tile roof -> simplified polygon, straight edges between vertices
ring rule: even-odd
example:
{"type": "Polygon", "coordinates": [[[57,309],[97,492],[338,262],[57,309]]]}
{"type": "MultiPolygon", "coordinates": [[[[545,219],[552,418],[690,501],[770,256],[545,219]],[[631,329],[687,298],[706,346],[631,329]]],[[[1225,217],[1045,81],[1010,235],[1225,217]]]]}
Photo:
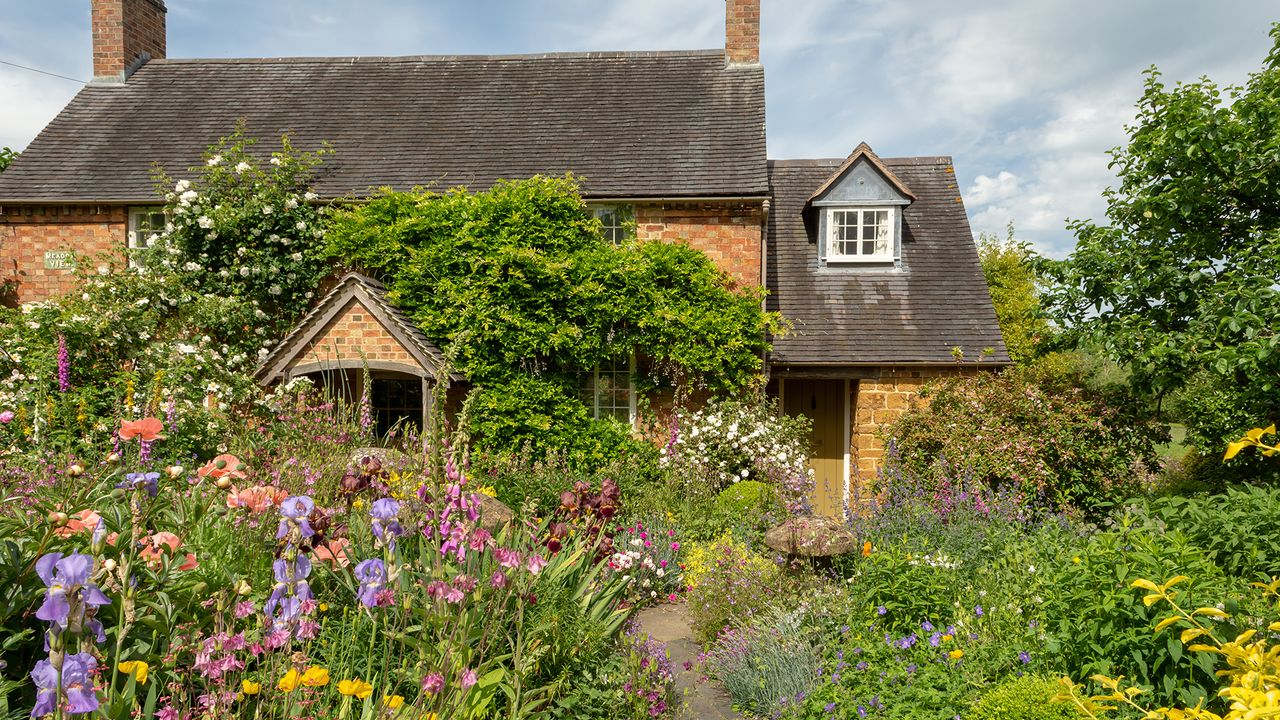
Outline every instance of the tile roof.
{"type": "Polygon", "coordinates": [[[152,174],[155,163],[179,178],[217,138],[228,135],[241,117],[266,151],[286,131],[298,148],[313,149],[328,140],[337,152],[326,160],[314,189],[324,197],[362,196],[383,185],[401,189],[433,183],[482,190],[498,179],[570,172],[582,176],[588,197],[764,196],[767,191],[763,70],[758,65],[726,67],[723,50],[708,51],[589,53],[499,56],[368,57],[150,61],[122,84],[87,84],[0,177],[0,202],[156,202],[152,174]]]}
{"type": "Polygon", "coordinates": [[[772,365],[809,364],[815,365],[921,363],[953,363],[952,347],[961,347],[967,359],[978,359],[985,347],[996,351],[982,362],[1007,364],[1008,358],[979,261],[976,248],[949,157],[883,158],[885,164],[915,195],[917,200],[903,210],[902,270],[818,268],[815,231],[806,226],[804,215],[808,197],[841,166],[845,159],[769,161],[773,205],[770,212],[767,265],[768,307],[792,321],[792,333],[775,341],[770,360],[772,365]]]}

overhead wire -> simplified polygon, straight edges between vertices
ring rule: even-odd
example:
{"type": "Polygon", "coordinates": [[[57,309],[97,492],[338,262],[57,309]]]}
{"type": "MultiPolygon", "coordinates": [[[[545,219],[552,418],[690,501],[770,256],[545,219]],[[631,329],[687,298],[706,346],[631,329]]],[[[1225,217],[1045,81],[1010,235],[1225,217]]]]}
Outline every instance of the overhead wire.
{"type": "Polygon", "coordinates": [[[9,66],[42,74],[82,84],[85,84],[87,81],[52,72],[39,69],[4,60],[0,60],[0,64],[9,66]]]}

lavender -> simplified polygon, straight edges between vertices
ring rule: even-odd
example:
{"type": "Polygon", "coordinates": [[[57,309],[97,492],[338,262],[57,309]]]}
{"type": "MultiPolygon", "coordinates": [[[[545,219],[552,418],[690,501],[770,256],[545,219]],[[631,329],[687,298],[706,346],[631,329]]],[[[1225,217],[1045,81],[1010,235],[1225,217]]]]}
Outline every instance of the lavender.
{"type": "Polygon", "coordinates": [[[59,344],[57,358],[57,371],[59,391],[65,393],[70,390],[70,361],[69,354],[64,336],[60,334],[58,340],[59,344]]]}

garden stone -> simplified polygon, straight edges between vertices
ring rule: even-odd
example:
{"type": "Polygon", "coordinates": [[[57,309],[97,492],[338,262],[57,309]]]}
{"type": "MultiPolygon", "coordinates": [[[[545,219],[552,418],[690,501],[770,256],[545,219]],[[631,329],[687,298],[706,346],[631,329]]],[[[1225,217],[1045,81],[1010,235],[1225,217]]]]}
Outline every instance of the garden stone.
{"type": "Polygon", "coordinates": [[[365,447],[356,449],[351,456],[351,464],[356,467],[360,466],[362,460],[366,457],[376,458],[384,468],[393,468],[398,469],[411,467],[418,464],[414,457],[400,451],[388,448],[365,447]]]}
{"type": "Polygon", "coordinates": [[[834,518],[822,516],[804,516],[790,518],[779,525],[767,531],[765,535],[765,544],[773,550],[787,554],[808,557],[830,557],[854,552],[858,545],[857,537],[834,518]]]}
{"type": "Polygon", "coordinates": [[[514,519],[515,513],[505,504],[493,497],[482,494],[477,494],[480,517],[480,525],[486,530],[494,534],[507,525],[514,519]]]}

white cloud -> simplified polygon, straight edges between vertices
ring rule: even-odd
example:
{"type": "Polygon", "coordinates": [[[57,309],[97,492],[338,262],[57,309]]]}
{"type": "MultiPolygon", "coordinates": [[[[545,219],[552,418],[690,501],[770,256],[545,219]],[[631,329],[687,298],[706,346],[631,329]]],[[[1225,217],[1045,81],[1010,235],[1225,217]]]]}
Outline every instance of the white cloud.
{"type": "Polygon", "coordinates": [[[965,193],[968,203],[974,206],[984,206],[1008,198],[1016,194],[1019,189],[1019,178],[1014,174],[1008,171],[1002,170],[994,177],[983,175],[977,176],[974,182],[965,193]]]}

